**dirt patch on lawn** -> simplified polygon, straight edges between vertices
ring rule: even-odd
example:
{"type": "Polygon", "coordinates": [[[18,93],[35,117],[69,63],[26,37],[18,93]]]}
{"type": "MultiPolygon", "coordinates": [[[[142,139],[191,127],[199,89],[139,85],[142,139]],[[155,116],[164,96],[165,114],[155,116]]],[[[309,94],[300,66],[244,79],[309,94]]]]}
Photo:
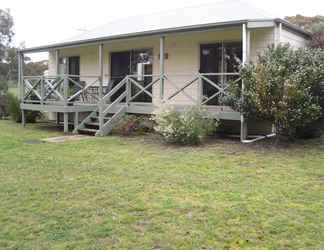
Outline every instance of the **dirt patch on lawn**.
{"type": "Polygon", "coordinates": [[[64,136],[54,137],[42,139],[42,141],[52,143],[61,143],[69,141],[77,141],[87,139],[94,138],[93,136],[77,135],[68,135],[64,136]]]}

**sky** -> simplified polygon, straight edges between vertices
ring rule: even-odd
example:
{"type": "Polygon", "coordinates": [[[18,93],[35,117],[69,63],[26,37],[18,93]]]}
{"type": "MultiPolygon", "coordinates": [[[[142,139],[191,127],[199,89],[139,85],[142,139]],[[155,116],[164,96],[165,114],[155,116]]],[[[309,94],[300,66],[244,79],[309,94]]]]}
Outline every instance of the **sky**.
{"type": "MultiPolygon", "coordinates": [[[[224,0],[164,0],[160,1],[146,0],[93,0],[89,1],[81,0],[31,0],[27,1],[19,0],[1,0],[0,9],[9,8],[14,19],[15,24],[14,29],[15,33],[14,42],[17,45],[24,42],[27,47],[39,46],[61,41],[79,34],[85,31],[110,22],[126,17],[152,13],[187,6],[193,6],[206,3],[218,2],[224,0]]],[[[324,0],[269,0],[243,0],[259,8],[265,10],[270,13],[274,13],[279,17],[300,14],[308,16],[313,16],[319,14],[324,15],[324,0]]],[[[35,54],[31,57],[34,61],[46,58],[46,53],[44,54],[35,54]]]]}

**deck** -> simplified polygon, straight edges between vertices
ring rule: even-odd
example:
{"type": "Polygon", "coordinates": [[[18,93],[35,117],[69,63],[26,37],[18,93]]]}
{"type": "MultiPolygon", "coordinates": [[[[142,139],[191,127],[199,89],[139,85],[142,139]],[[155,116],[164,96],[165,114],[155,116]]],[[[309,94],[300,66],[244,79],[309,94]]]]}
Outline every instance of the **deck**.
{"type": "Polygon", "coordinates": [[[55,112],[64,114],[65,131],[67,130],[68,118],[71,113],[75,114],[75,133],[86,128],[87,123],[98,124],[95,134],[100,135],[107,135],[111,130],[114,123],[126,113],[139,114],[152,114],[162,106],[173,106],[176,110],[181,111],[191,106],[203,105],[210,116],[216,119],[231,120],[241,120],[241,114],[220,103],[220,97],[228,95],[228,80],[236,81],[240,81],[237,73],[216,73],[202,74],[198,73],[191,76],[185,75],[178,75],[176,79],[182,79],[180,83],[168,75],[143,75],[140,77],[136,75],[129,75],[111,85],[111,89],[103,85],[102,79],[98,76],[65,75],[61,76],[27,76],[23,78],[21,106],[24,115],[24,110],[32,110],[46,112],[55,112]],[[84,113],[83,117],[86,116],[83,120],[79,121],[79,113],[84,113]],[[153,92],[160,92],[159,95],[153,95],[153,92]]]}

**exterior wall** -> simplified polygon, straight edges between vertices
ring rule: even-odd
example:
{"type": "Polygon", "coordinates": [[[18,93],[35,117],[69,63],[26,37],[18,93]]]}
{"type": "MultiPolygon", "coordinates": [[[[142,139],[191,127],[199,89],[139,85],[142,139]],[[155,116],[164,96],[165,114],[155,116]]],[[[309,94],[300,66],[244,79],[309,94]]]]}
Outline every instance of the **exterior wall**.
{"type": "Polygon", "coordinates": [[[284,28],[283,27],[280,37],[280,42],[285,44],[288,43],[294,48],[299,48],[304,47],[307,45],[308,41],[306,38],[301,35],[295,33],[284,28]]]}
{"type": "MultiPolygon", "coordinates": [[[[241,41],[242,32],[240,27],[214,31],[178,34],[176,35],[166,35],[165,50],[169,57],[165,60],[165,72],[172,82],[179,88],[188,81],[193,79],[195,74],[199,71],[200,63],[200,44],[212,43],[223,41],[241,41]]],[[[127,50],[148,48],[153,49],[153,75],[159,76],[159,37],[150,37],[146,38],[142,38],[116,41],[104,44],[104,84],[108,84],[110,73],[110,52],[123,51],[127,50]]],[[[60,56],[80,56],[80,75],[99,75],[98,58],[98,45],[91,45],[72,48],[60,49],[60,56]]],[[[258,54],[262,53],[269,45],[274,44],[276,38],[275,33],[276,29],[272,28],[260,28],[251,30],[250,57],[251,61],[255,61],[258,54]]],[[[289,42],[295,47],[300,47],[306,45],[306,39],[289,31],[283,29],[280,36],[283,43],[289,42]]],[[[173,103],[180,104],[192,104],[192,101],[185,94],[181,93],[173,99],[173,103]]],[[[196,99],[198,95],[198,81],[185,90],[186,94],[196,99]]],[[[49,57],[49,75],[55,74],[55,52],[50,50],[49,57]]],[[[165,81],[165,97],[169,96],[176,91],[175,86],[169,81],[165,81]]],[[[153,89],[153,103],[158,104],[160,101],[160,87],[158,82],[153,89]]],[[[95,79],[92,78],[80,78],[90,83],[95,79]]]]}
{"type": "Polygon", "coordinates": [[[48,74],[51,75],[55,75],[56,73],[56,64],[55,51],[49,51],[48,56],[49,54],[48,70],[48,74]]]}
{"type": "Polygon", "coordinates": [[[272,26],[272,28],[253,29],[251,30],[250,47],[250,60],[254,63],[257,59],[258,55],[262,53],[267,47],[275,43],[275,30],[272,26]]]}
{"type": "MultiPolygon", "coordinates": [[[[200,64],[200,44],[210,43],[224,41],[241,41],[241,28],[235,28],[223,30],[197,33],[173,35],[166,36],[165,47],[165,53],[169,54],[165,62],[165,73],[169,76],[170,80],[165,82],[165,97],[169,96],[177,90],[170,81],[171,81],[179,88],[183,86],[185,82],[193,79],[199,70],[200,64]]],[[[104,45],[104,84],[108,84],[110,75],[110,52],[123,51],[133,49],[138,49],[149,48],[153,49],[153,73],[156,77],[160,74],[159,59],[159,37],[152,37],[150,38],[143,38],[128,40],[111,42],[104,45]]],[[[60,57],[69,56],[80,56],[80,75],[99,75],[98,58],[98,46],[92,45],[90,46],[83,46],[75,48],[60,49],[60,57]]],[[[182,104],[192,104],[192,102],[186,95],[181,93],[173,99],[173,103],[182,104]]],[[[55,52],[50,50],[49,57],[49,74],[55,74],[55,52]]],[[[198,92],[197,82],[186,89],[186,93],[196,99],[198,92]]],[[[153,89],[153,103],[159,104],[160,88],[158,82],[153,89]]],[[[90,83],[91,79],[81,79],[90,83]]]]}

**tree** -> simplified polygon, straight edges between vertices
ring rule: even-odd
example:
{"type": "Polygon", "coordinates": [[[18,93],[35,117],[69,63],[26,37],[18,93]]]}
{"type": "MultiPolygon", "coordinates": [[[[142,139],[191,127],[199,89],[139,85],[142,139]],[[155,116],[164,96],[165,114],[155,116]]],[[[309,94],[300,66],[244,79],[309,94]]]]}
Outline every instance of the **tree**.
{"type": "Polygon", "coordinates": [[[12,30],[13,24],[13,19],[11,15],[9,10],[4,10],[0,9],[0,95],[6,92],[8,88],[7,80],[8,72],[9,70],[8,65],[5,61],[5,59],[7,55],[7,49],[10,45],[12,38],[14,34],[12,30]]]}
{"type": "Polygon", "coordinates": [[[7,47],[9,46],[12,40],[14,33],[12,29],[14,24],[13,19],[13,18],[10,13],[10,10],[4,10],[0,9],[0,61],[2,61],[4,59],[6,52],[7,47]]]}
{"type": "Polygon", "coordinates": [[[310,45],[311,47],[316,48],[324,48],[324,16],[319,15],[312,17],[308,17],[300,15],[298,15],[294,16],[284,18],[293,24],[294,24],[312,33],[312,39],[310,45]]]}
{"type": "Polygon", "coordinates": [[[33,75],[37,76],[45,74],[44,73],[44,71],[48,69],[48,61],[46,60],[42,60],[44,61],[33,62],[31,61],[25,64],[25,66],[24,71],[25,75],[33,75]]]}

